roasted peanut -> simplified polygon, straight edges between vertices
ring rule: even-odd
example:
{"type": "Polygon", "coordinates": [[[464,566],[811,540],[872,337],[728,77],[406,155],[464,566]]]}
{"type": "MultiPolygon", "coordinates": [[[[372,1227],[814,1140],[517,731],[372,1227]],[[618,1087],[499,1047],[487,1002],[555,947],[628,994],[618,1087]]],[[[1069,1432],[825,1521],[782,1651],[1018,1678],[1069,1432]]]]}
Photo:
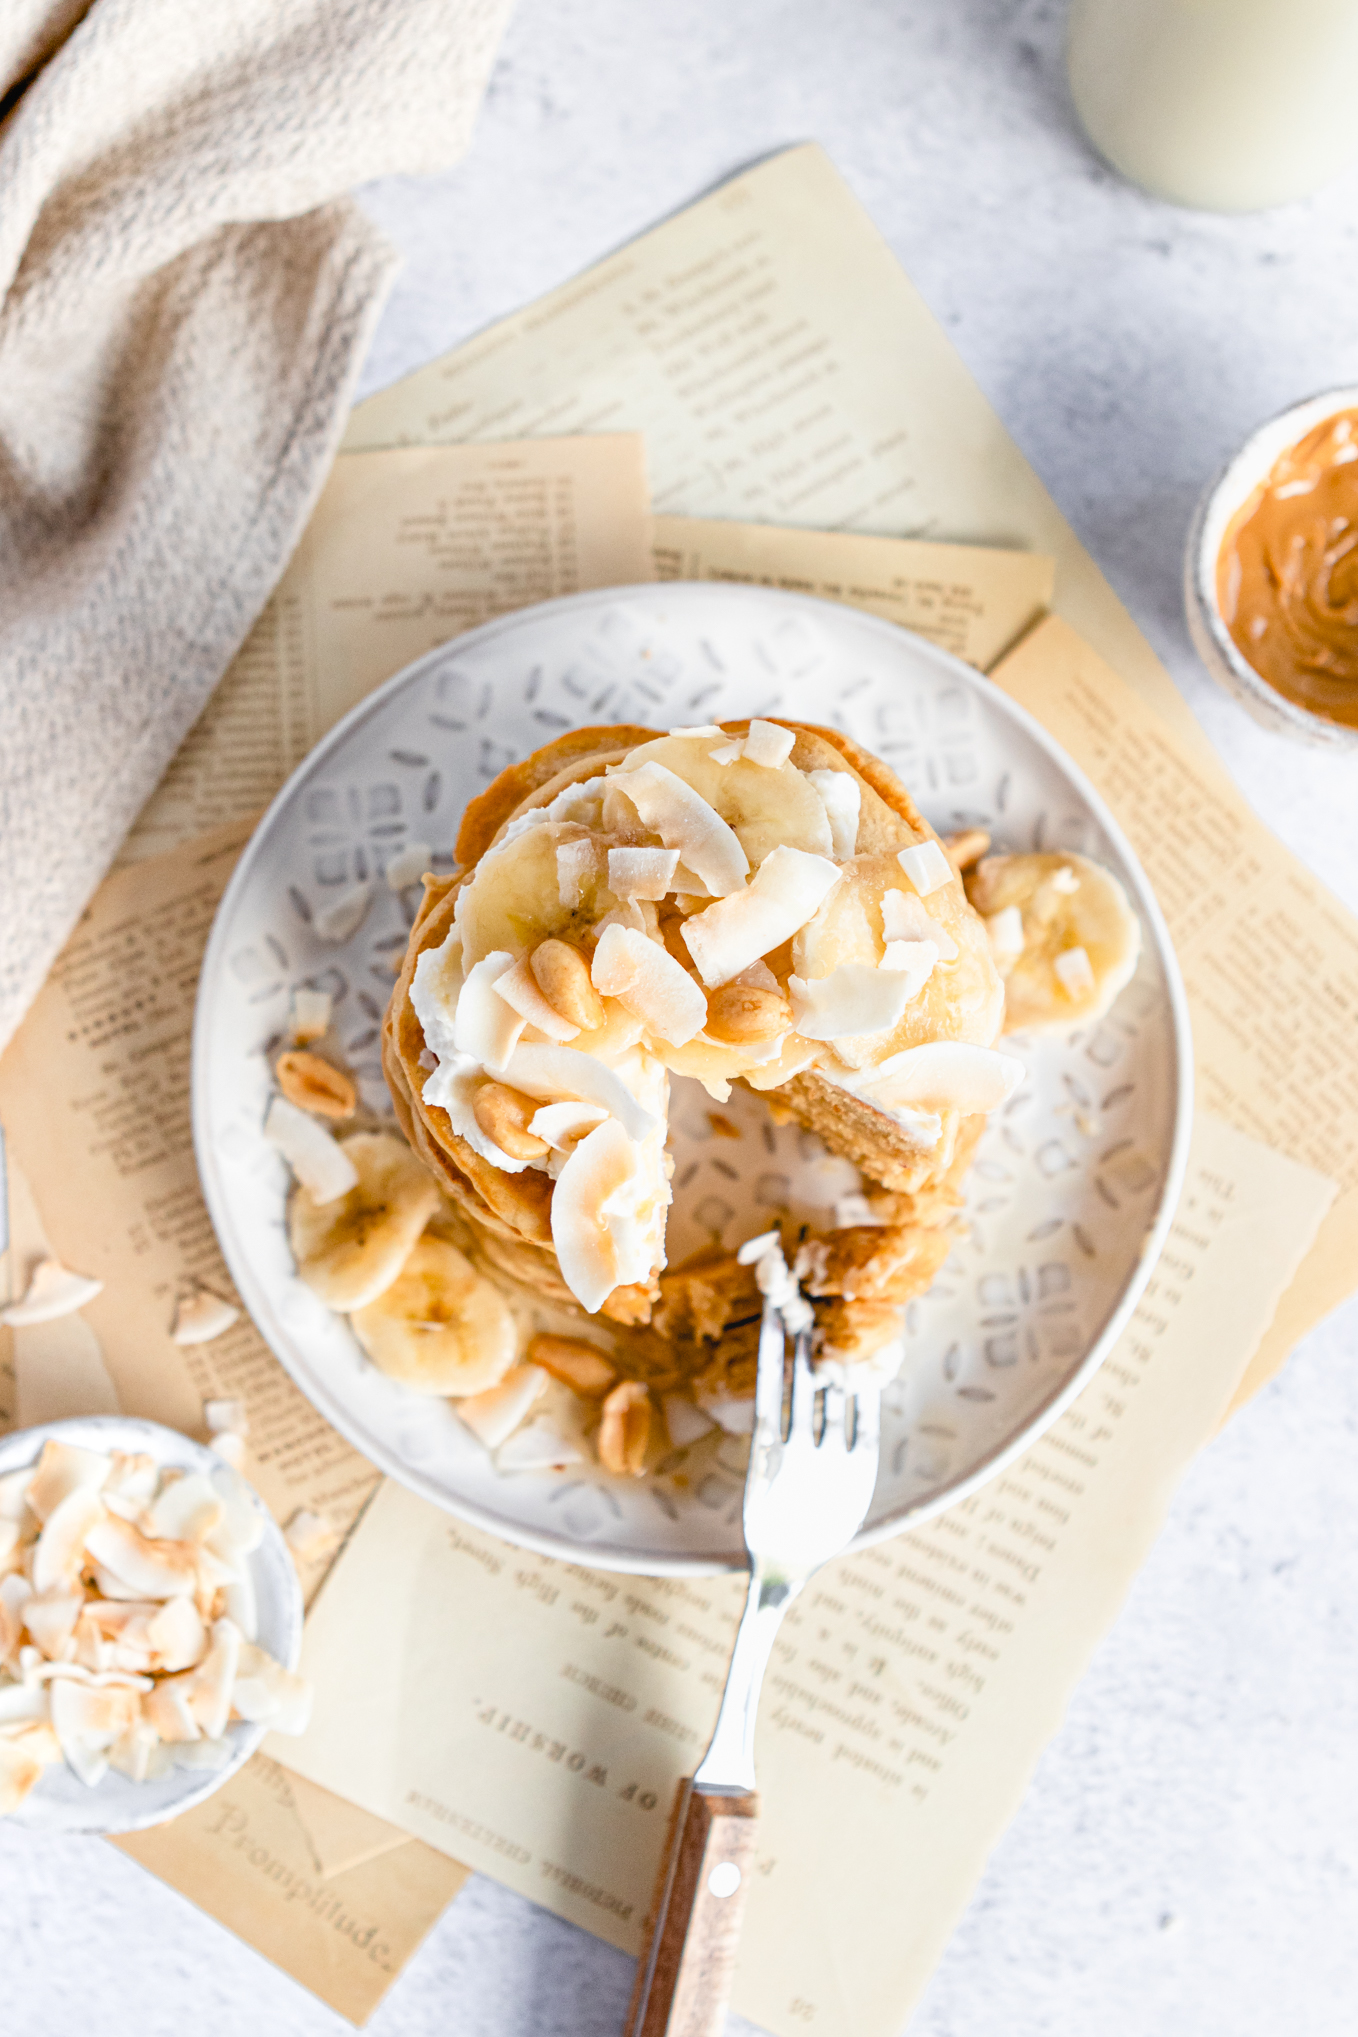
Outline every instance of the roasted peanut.
{"type": "Polygon", "coordinates": [[[290,1050],[279,1056],[275,1069],[279,1089],[288,1101],[316,1115],[335,1120],[346,1119],[354,1114],[357,1104],[356,1090],[350,1078],[323,1057],[305,1050],[290,1050]]]}
{"type": "Polygon", "coordinates": [[[625,1380],[612,1390],[604,1402],[598,1440],[599,1459],[605,1469],[618,1475],[641,1476],[644,1470],[651,1429],[651,1403],[646,1386],[639,1381],[625,1380]]]}
{"type": "Polygon", "coordinates": [[[531,1339],[527,1351],[528,1361],[536,1364],[580,1395],[591,1397],[607,1392],[616,1378],[616,1368],[596,1346],[584,1340],[542,1333],[531,1339]]]}
{"type": "Polygon", "coordinates": [[[780,991],[759,986],[731,983],[718,987],[709,997],[706,1031],[716,1039],[733,1044],[756,1043],[768,1040],[791,1025],[791,1006],[780,991]]]}
{"type": "Polygon", "coordinates": [[[944,839],[942,846],[955,871],[960,873],[968,869],[986,855],[992,839],[986,830],[979,828],[970,828],[951,835],[944,839]]]}
{"type": "Polygon", "coordinates": [[[537,1102],[508,1086],[494,1081],[486,1081],[476,1092],[473,1102],[473,1113],[478,1125],[487,1138],[511,1158],[526,1161],[543,1157],[549,1150],[548,1144],[529,1130],[530,1121],[539,1106],[537,1102]]]}
{"type": "Polygon", "coordinates": [[[578,949],[557,938],[548,938],[536,948],[530,958],[530,970],[543,996],[562,1019],[588,1032],[602,1025],[605,1016],[603,1005],[591,979],[588,965],[578,949]]]}

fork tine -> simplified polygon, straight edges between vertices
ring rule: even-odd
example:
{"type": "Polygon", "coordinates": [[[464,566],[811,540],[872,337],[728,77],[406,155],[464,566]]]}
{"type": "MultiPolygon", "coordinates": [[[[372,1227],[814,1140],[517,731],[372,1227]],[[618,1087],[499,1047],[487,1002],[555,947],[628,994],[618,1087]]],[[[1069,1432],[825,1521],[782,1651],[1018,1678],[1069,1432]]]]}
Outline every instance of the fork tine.
{"type": "Polygon", "coordinates": [[[785,1378],[786,1341],[781,1315],[771,1301],[765,1301],[760,1333],[755,1399],[756,1426],[762,1431],[767,1428],[781,1434],[785,1378]]]}
{"type": "Polygon", "coordinates": [[[824,1424],[820,1446],[822,1450],[831,1447],[843,1450],[847,1445],[851,1399],[838,1382],[829,1382],[824,1388],[824,1424]]]}
{"type": "Polygon", "coordinates": [[[790,1435],[812,1438],[817,1384],[810,1362],[811,1339],[809,1331],[798,1332],[794,1342],[791,1418],[790,1435]]]}
{"type": "Polygon", "coordinates": [[[879,1448],[881,1395],[879,1387],[860,1388],[853,1397],[853,1446],[855,1450],[870,1448],[875,1452],[879,1448]]]}

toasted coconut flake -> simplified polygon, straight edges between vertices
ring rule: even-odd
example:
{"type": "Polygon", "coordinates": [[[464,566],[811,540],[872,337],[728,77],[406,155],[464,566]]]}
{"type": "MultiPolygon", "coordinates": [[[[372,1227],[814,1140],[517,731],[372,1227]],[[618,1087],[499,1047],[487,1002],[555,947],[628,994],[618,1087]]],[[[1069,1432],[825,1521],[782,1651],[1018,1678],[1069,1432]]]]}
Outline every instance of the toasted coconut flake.
{"type": "Polygon", "coordinates": [[[600,994],[614,997],[660,1039],[674,1046],[683,1046],[701,1030],[707,1017],[707,998],[689,974],[663,946],[634,931],[612,925],[598,942],[591,969],[591,981],[600,994]]]}
{"type": "Polygon", "coordinates": [[[884,939],[889,943],[895,941],[926,941],[934,943],[941,961],[955,960],[959,952],[957,942],[929,912],[917,894],[891,889],[883,894],[881,902],[884,939]]]}
{"type": "Polygon", "coordinates": [[[928,981],[939,959],[939,950],[932,940],[918,941],[894,940],[887,942],[880,967],[885,972],[902,974],[906,980],[905,998],[907,1003],[913,1002],[928,981]]]}
{"type": "Polygon", "coordinates": [[[240,1718],[254,1722],[267,1722],[272,1730],[292,1734],[304,1732],[309,1722],[313,1693],[310,1681],[290,1671],[259,1649],[248,1644],[241,1647],[232,1700],[233,1709],[240,1718]]]}
{"type": "Polygon", "coordinates": [[[207,1548],[228,1568],[239,1568],[240,1558],[260,1546],[265,1530],[265,1517],[262,1510],[252,1499],[248,1488],[235,1470],[224,1465],[212,1472],[213,1483],[223,1501],[226,1510],[224,1520],[207,1538],[207,1548]]]}
{"type": "Polygon", "coordinates": [[[23,1629],[23,1622],[4,1600],[0,1600],[0,1667],[18,1650],[23,1629]]]}
{"type": "Polygon", "coordinates": [[[851,859],[856,853],[861,806],[861,792],[857,780],[849,772],[833,769],[816,769],[806,775],[820,795],[826,811],[831,833],[833,855],[841,861],[851,859]]]}
{"type": "Polygon", "coordinates": [[[145,1635],[157,1671],[169,1673],[180,1672],[196,1666],[203,1658],[208,1640],[206,1627],[192,1597],[180,1596],[152,1608],[145,1624],[145,1635]]]}
{"type": "Polygon", "coordinates": [[[610,779],[610,789],[619,789],[634,805],[644,826],[660,835],[664,847],[677,850],[685,866],[703,880],[717,898],[739,889],[749,871],[749,861],[734,831],[694,789],[664,765],[647,761],[610,779]]]}
{"type": "Polygon", "coordinates": [[[508,1002],[494,993],[496,980],[513,968],[515,959],[507,950],[493,951],[472,966],[461,986],[454,1018],[454,1037],[457,1051],[474,1059],[496,1073],[503,1073],[521,1037],[526,1021],[508,1002]]]}
{"type": "Polygon", "coordinates": [[[150,1776],[153,1754],[160,1744],[158,1733],[144,1720],[139,1719],[111,1747],[108,1754],[108,1765],[134,1782],[146,1781],[150,1776]]]}
{"type": "Polygon", "coordinates": [[[293,993],[288,1028],[291,1038],[299,1045],[305,1045],[324,1036],[330,1025],[333,1001],[329,992],[302,986],[293,993]]]}
{"type": "MultiPolygon", "coordinates": [[[[28,1634],[47,1659],[53,1661],[75,1658],[74,1631],[84,1603],[82,1592],[64,1584],[36,1592],[28,1599],[23,1610],[23,1621],[28,1634]]],[[[90,1667],[102,1667],[97,1663],[90,1663],[90,1667]]]]}
{"type": "Polygon", "coordinates": [[[170,1743],[193,1742],[202,1736],[191,1705],[191,1696],[198,1670],[191,1671],[161,1680],[142,1700],[142,1715],[147,1725],[153,1728],[161,1740],[170,1743]]]}
{"type": "Polygon", "coordinates": [[[826,858],[780,844],[764,860],[747,887],[685,920],[682,934],[705,985],[710,989],[726,982],[795,934],[812,918],[841,875],[836,865],[826,858]]]}
{"type": "Polygon", "coordinates": [[[390,891],[397,892],[419,882],[429,867],[432,857],[431,845],[422,841],[412,841],[387,861],[384,872],[385,881],[390,891]]]}
{"type": "Polygon", "coordinates": [[[1053,968],[1067,995],[1075,1001],[1090,996],[1096,988],[1095,974],[1086,949],[1081,946],[1074,946],[1059,953],[1054,959],[1053,968]]]}
{"type": "Polygon", "coordinates": [[[927,897],[953,879],[956,874],[941,845],[936,840],[930,839],[897,851],[897,859],[916,892],[922,897],[927,897]]]}
{"type": "Polygon", "coordinates": [[[111,1454],[111,1469],[101,1490],[106,1502],[114,1496],[139,1510],[154,1498],[160,1479],[159,1467],[149,1453],[127,1453],[115,1451],[111,1454]]]}
{"type": "Polygon", "coordinates": [[[671,737],[704,738],[717,738],[724,735],[725,731],[715,724],[688,726],[671,728],[667,732],[671,737]]]}
{"type": "Polygon", "coordinates": [[[103,1518],[96,1520],[85,1535],[85,1545],[95,1562],[138,1596],[158,1600],[195,1592],[203,1552],[183,1542],[149,1539],[131,1524],[101,1511],[103,1518]]]}
{"type": "Polygon", "coordinates": [[[22,1299],[0,1310],[0,1323],[14,1328],[35,1325],[63,1317],[85,1306],[103,1291],[103,1282],[71,1272],[52,1256],[37,1264],[22,1299]]]}
{"type": "Polygon", "coordinates": [[[481,1393],[455,1401],[455,1411],[489,1451],[496,1451],[524,1418],[545,1389],[548,1374],[535,1364],[523,1364],[511,1369],[497,1385],[481,1393]]]}
{"type": "Polygon", "coordinates": [[[661,1406],[670,1443],[676,1449],[686,1448],[711,1433],[716,1424],[714,1418],[684,1394],[670,1393],[661,1396],[661,1406]]]}
{"type": "Polygon", "coordinates": [[[700,1406],[726,1434],[737,1437],[752,1436],[755,1424],[755,1402],[753,1396],[734,1396],[723,1392],[701,1395],[700,1406]]]}
{"type": "Polygon", "coordinates": [[[324,1560],[338,1548],[341,1538],[339,1529],[325,1516],[300,1507],[293,1513],[284,1530],[284,1539],[297,1562],[307,1564],[324,1560]]]}
{"type": "Polygon", "coordinates": [[[224,1504],[208,1476],[203,1473],[192,1473],[164,1486],[147,1511],[142,1525],[147,1536],[181,1542],[204,1542],[224,1517],[224,1504]]]}
{"type": "Polygon", "coordinates": [[[265,1138],[278,1147],[296,1177],[319,1204],[335,1201],[354,1187],[358,1179],[356,1167],[333,1136],[316,1119],[280,1095],[273,1096],[263,1127],[265,1138]]]}
{"type": "Polygon", "coordinates": [[[495,979],[494,992],[518,1015],[554,1041],[563,1043],[578,1038],[581,1028],[563,1017],[544,996],[525,956],[495,979]]]}
{"type": "Polygon", "coordinates": [[[0,1816],[12,1814],[20,1808],[41,1778],[44,1764],[24,1748],[6,1739],[0,1739],[0,1816]]]}
{"type": "Polygon", "coordinates": [[[178,1301],[171,1340],[182,1346],[202,1344],[214,1340],[240,1319],[241,1310],[208,1289],[199,1289],[178,1301]]]}
{"type": "Polygon", "coordinates": [[[579,1422],[567,1419],[563,1410],[559,1408],[532,1417],[511,1433],[495,1455],[496,1468],[503,1473],[538,1473],[562,1470],[572,1465],[589,1462],[590,1457],[579,1422]]]}
{"type": "Polygon", "coordinates": [[[721,767],[726,767],[739,761],[744,753],[744,741],[740,738],[731,738],[717,745],[707,753],[711,761],[721,767]]]}
{"type": "Polygon", "coordinates": [[[13,1723],[4,1731],[4,1738],[8,1744],[40,1761],[44,1767],[62,1759],[60,1745],[48,1717],[13,1723]]]}
{"type": "Polygon", "coordinates": [[[570,1098],[598,1104],[622,1125],[630,1137],[640,1141],[657,1128],[657,1121],[635,1098],[615,1070],[574,1047],[543,1044],[519,1044],[507,1074],[514,1087],[547,1103],[570,1098]]]}
{"type": "Polygon", "coordinates": [[[788,983],[796,1029],[804,1038],[828,1041],[855,1036],[873,1036],[896,1026],[909,1000],[911,979],[907,975],[859,963],[842,963],[823,978],[808,979],[792,975],[788,983]]]}
{"type": "Polygon", "coordinates": [[[776,770],[786,763],[795,745],[795,733],[774,723],[756,718],[751,721],[743,745],[743,755],[746,760],[757,765],[776,770]]]}
{"type": "Polygon", "coordinates": [[[113,1460],[107,1455],[70,1445],[49,1437],[44,1443],[36,1468],[25,1474],[27,1504],[39,1521],[45,1522],[61,1502],[79,1488],[98,1492],[105,1484],[113,1468],[113,1460]]]}
{"type": "Polygon", "coordinates": [[[366,915],[371,901],[373,887],[370,880],[347,887],[312,915],[313,931],[323,940],[337,944],[348,940],[358,929],[366,915]]]}
{"type": "Polygon", "coordinates": [[[617,1119],[607,1119],[584,1138],[573,1151],[558,1175],[551,1205],[552,1238],[562,1276],[574,1296],[588,1313],[596,1313],[621,1280],[620,1245],[606,1208],[611,1198],[635,1177],[638,1161],[637,1150],[617,1119]]]}
{"type": "Polygon", "coordinates": [[[98,1533],[110,1519],[97,1490],[89,1487],[76,1487],[61,1500],[48,1517],[32,1553],[31,1576],[35,1591],[41,1593],[73,1584],[79,1577],[84,1564],[89,1535],[98,1533]]]}
{"type": "Polygon", "coordinates": [[[108,1768],[107,1752],[117,1740],[139,1723],[140,1709],[136,1691],[116,1685],[95,1686],[62,1678],[52,1689],[52,1724],[67,1763],[87,1786],[96,1786],[108,1768]]]}
{"type": "Polygon", "coordinates": [[[25,1682],[0,1678],[0,1728],[6,1729],[29,1722],[48,1719],[50,1711],[50,1691],[47,1684],[32,1680],[25,1682]]]}
{"type": "Polygon", "coordinates": [[[16,1523],[24,1523],[27,1507],[26,1493],[33,1474],[29,1466],[0,1477],[0,1520],[16,1523]]]}
{"type": "Polygon", "coordinates": [[[568,1152],[580,1138],[609,1115],[601,1105],[573,1101],[544,1106],[535,1113],[528,1129],[554,1151],[568,1152]]]}
{"type": "Polygon", "coordinates": [[[228,1724],[243,1637],[230,1619],[222,1618],[214,1624],[208,1653],[194,1672],[189,1694],[189,1706],[203,1736],[210,1740],[220,1739],[228,1724]]]}
{"type": "MultiPolygon", "coordinates": [[[[253,1642],[257,1639],[258,1619],[257,1599],[252,1575],[248,1567],[243,1566],[237,1571],[233,1581],[222,1591],[222,1614],[233,1621],[247,1641],[253,1642]]],[[[171,1605],[186,1601],[171,1601],[171,1605]]]]}
{"type": "Polygon", "coordinates": [[[229,1738],[204,1739],[176,1749],[175,1766],[189,1770],[218,1770],[227,1766],[231,1759],[233,1750],[229,1738]]]}
{"type": "Polygon", "coordinates": [[[860,1078],[860,1085],[872,1100],[891,1110],[909,1106],[924,1111],[952,1109],[968,1114],[990,1112],[1008,1099],[1023,1080],[1024,1067],[1016,1058],[991,1049],[955,1041],[937,1041],[913,1047],[889,1058],[860,1078]]]}
{"type": "Polygon", "coordinates": [[[646,847],[613,847],[608,850],[608,887],[618,899],[645,899],[655,901],[663,899],[672,887],[679,858],[677,849],[646,847]]]}

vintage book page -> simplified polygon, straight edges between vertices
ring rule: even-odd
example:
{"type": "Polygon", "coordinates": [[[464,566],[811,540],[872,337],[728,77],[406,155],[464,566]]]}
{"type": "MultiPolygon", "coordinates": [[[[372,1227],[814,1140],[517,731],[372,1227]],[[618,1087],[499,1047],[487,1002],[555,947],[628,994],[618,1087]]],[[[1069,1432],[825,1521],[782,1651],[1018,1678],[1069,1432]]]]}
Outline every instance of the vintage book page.
{"type": "MultiPolygon", "coordinates": [[[[78,1315],[20,1331],[0,1328],[0,1428],[70,1413],[120,1409],[200,1434],[205,1397],[242,1398],[251,1421],[248,1474],[281,1520],[303,1505],[349,1527],[378,1475],[299,1395],[246,1316],[210,1344],[181,1348],[169,1337],[177,1296],[199,1282],[234,1300],[198,1184],[189,1117],[189,1055],[194,993],[212,913],[253,823],[245,821],[171,855],[114,874],[96,895],[0,1064],[0,1123],[5,1127],[8,1292],[23,1291],[34,1260],[51,1248],[70,1266],[105,1280],[104,1292],[78,1315]]],[[[376,1818],[257,1756],[222,1795],[164,1827],[118,1843],[352,2019],[361,2022],[466,1874],[447,1859],[376,1818]]]]}
{"type": "Polygon", "coordinates": [[[1055,607],[1164,715],[1184,742],[1207,753],[1206,740],[1171,680],[1023,457],[889,248],[821,149],[810,143],[784,152],[724,185],[560,288],[354,408],[346,449],[629,430],[644,431],[655,511],[669,516],[721,518],[1018,548],[1056,557],[1055,607]]]}
{"type": "Polygon", "coordinates": [[[356,2025],[365,2022],[422,1938],[467,1878],[467,1871],[443,1853],[399,1832],[286,1771],[271,1759],[257,1754],[218,1794],[158,1829],[113,1840],[121,1850],[173,1886],[356,2025]],[[333,1838],[346,1826],[350,1835],[349,1856],[332,1865],[317,1844],[316,1829],[321,1823],[333,1838]]]}
{"type": "Polygon", "coordinates": [[[1340,1193],[1240,1386],[1242,1400],[1276,1371],[1299,1336],[1358,1287],[1358,922],[1260,822],[1219,765],[1184,752],[1145,704],[1065,623],[1052,617],[992,674],[1000,686],[1030,710],[1085,770],[1111,805],[1144,866],[1170,927],[1192,1007],[1199,1097],[1204,1107],[1339,1184],[1340,1193]]]}
{"type": "Polygon", "coordinates": [[[337,461],[287,573],[127,839],[122,862],[153,856],[265,805],[325,732],[374,687],[431,648],[502,613],[562,594],[653,579],[643,440],[633,432],[586,438],[544,438],[525,444],[407,450],[337,461]]]}
{"type": "MultiPolygon", "coordinates": [[[[808,2026],[865,2037],[895,2037],[922,1988],[1082,1671],[1147,1553],[1186,1463],[1213,1431],[1285,1283],[1329,1205],[1334,1184],[1205,1115],[1196,1128],[1187,1184],[1173,1233],[1131,1326],[1082,1398],[1012,1471],[926,1528],[829,1566],[793,1611],[770,1668],[760,1718],[761,1845],[735,1998],[741,2012],[785,2037],[808,2026]]],[[[320,1693],[313,1727],[288,1753],[297,1769],[623,1948],[636,1950],[676,1780],[691,1770],[712,1725],[744,1582],[738,1578],[646,1580],[536,1558],[462,1526],[394,1484],[385,1484],[326,1585],[309,1621],[305,1660],[320,1693]]]]}
{"type": "Polygon", "coordinates": [[[287,1378],[246,1314],[213,1342],[184,1348],[171,1340],[176,1300],[196,1282],[234,1299],[199,1186],[190,1124],[189,1081],[193,996],[212,916],[251,824],[220,830],[189,849],[113,874],[96,894],[0,1064],[0,1117],[8,1147],[29,1184],[51,1246],[64,1263],[104,1282],[103,1291],[81,1314],[97,1342],[123,1412],[148,1416],[189,1433],[200,1433],[205,1398],[240,1398],[251,1416],[249,1477],[280,1519],[304,1505],[348,1526],[377,1481],[372,1467],[325,1423],[287,1378]]]}
{"type": "Polygon", "coordinates": [[[1051,607],[1055,562],[1038,554],[972,545],[951,545],[713,520],[664,516],[654,519],[654,556],[658,580],[704,580],[755,585],[811,595],[864,609],[921,635],[978,668],[986,671],[1051,607]]]}

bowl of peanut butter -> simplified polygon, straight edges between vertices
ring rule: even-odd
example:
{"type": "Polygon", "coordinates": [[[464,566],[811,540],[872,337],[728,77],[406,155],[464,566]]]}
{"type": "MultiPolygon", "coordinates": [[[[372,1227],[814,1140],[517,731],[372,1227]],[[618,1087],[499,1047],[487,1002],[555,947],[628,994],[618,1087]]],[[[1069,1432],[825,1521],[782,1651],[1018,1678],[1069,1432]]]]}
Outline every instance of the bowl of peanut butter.
{"type": "Polygon", "coordinates": [[[1358,386],[1324,392],[1291,406],[1258,429],[1209,486],[1195,514],[1185,560],[1185,598],[1190,635],[1209,672],[1264,726],[1313,745],[1358,749],[1358,386]]]}

